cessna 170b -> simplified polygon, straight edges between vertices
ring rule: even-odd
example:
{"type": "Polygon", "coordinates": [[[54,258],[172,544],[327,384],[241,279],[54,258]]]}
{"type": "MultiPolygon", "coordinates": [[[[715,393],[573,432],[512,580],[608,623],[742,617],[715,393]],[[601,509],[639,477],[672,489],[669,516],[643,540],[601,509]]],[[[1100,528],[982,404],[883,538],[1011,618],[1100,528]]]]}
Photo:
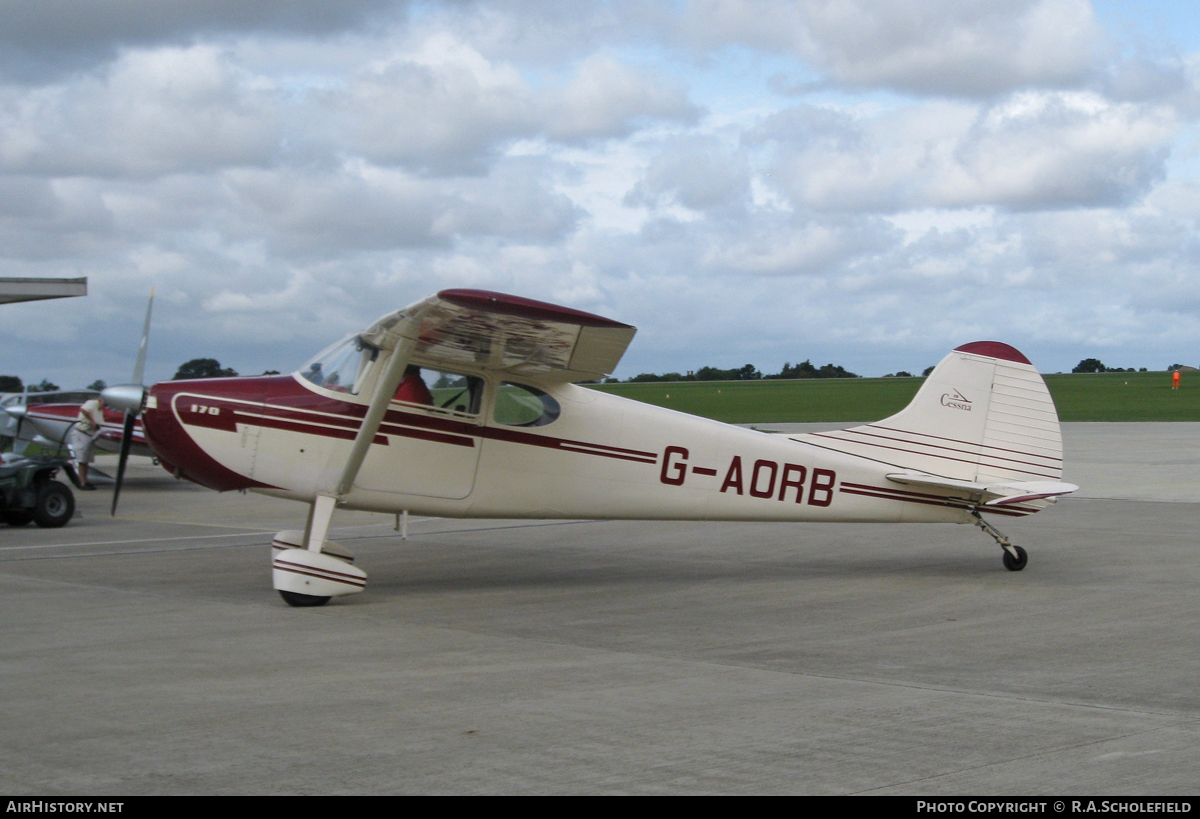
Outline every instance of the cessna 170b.
{"type": "Polygon", "coordinates": [[[489,291],[446,290],[388,315],[326,350],[293,375],[177,381],[106,388],[108,404],[142,416],[147,441],[163,466],[177,475],[217,490],[250,490],[308,504],[307,526],[274,536],[273,585],[290,605],[307,606],[364,590],[367,575],[342,546],[326,539],[335,508],[449,517],[974,523],[996,538],[1009,571],[1024,569],[1028,556],[981,515],[1028,516],[1078,487],[1062,482],[1062,450],[1057,412],[1040,375],[1021,352],[992,340],[963,345],[945,356],[905,410],[880,422],[832,432],[778,435],[736,427],[590,390],[575,383],[612,373],[636,331],[632,326],[568,308],[489,291]],[[431,383],[410,389],[417,366],[431,383]]]}

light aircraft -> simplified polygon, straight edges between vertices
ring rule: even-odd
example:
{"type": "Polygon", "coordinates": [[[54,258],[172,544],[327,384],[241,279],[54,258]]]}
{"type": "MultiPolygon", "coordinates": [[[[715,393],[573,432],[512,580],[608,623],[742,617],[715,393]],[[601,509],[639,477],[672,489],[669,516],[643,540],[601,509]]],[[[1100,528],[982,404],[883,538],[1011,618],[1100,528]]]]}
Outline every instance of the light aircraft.
{"type": "Polygon", "coordinates": [[[0,439],[5,443],[11,443],[22,448],[37,432],[31,428],[26,429],[22,421],[24,414],[22,407],[33,404],[56,403],[73,403],[78,406],[87,400],[98,397],[98,391],[79,390],[75,391],[31,392],[4,393],[0,395],[0,408],[4,413],[0,418],[0,439]]]}
{"type": "Polygon", "coordinates": [[[973,342],[954,349],[937,365],[906,409],[877,423],[832,432],[773,434],[736,427],[590,390],[575,383],[611,374],[636,332],[633,326],[569,308],[489,291],[451,289],[391,313],[327,349],[292,375],[179,381],[111,387],[102,392],[110,405],[142,416],[147,441],[165,468],[216,491],[248,490],[308,504],[306,528],[279,532],[273,540],[273,586],[291,606],[311,606],[364,590],[366,575],[346,549],[326,538],[337,508],[450,517],[971,523],[983,529],[999,543],[1005,568],[1023,570],[1028,556],[982,516],[1025,517],[1079,487],[1062,482],[1062,447],[1056,409],[1040,375],[1020,352],[998,341],[973,342]],[[430,383],[424,394],[406,388],[415,364],[430,383]]]}
{"type": "MultiPolygon", "coordinates": [[[[20,452],[32,441],[62,449],[66,447],[67,434],[77,421],[82,401],[46,403],[33,403],[27,399],[27,403],[15,403],[3,408],[13,423],[14,451],[20,452]]],[[[123,435],[123,413],[106,407],[104,414],[105,421],[96,440],[96,448],[101,451],[120,452],[123,435]]],[[[137,421],[132,432],[131,453],[139,455],[154,456],[145,438],[141,423],[137,421]]],[[[96,397],[100,393],[93,393],[91,397],[96,397]]]]}

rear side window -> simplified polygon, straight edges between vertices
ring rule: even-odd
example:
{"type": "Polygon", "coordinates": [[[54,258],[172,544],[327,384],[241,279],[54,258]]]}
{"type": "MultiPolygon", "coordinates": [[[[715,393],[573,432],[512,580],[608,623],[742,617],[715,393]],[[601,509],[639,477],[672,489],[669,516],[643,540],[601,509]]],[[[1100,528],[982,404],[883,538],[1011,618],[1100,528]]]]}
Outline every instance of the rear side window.
{"type": "Polygon", "coordinates": [[[499,387],[496,399],[493,415],[495,422],[509,426],[536,427],[543,426],[551,423],[559,417],[561,409],[557,401],[546,393],[533,387],[509,382],[502,382],[499,387]]]}

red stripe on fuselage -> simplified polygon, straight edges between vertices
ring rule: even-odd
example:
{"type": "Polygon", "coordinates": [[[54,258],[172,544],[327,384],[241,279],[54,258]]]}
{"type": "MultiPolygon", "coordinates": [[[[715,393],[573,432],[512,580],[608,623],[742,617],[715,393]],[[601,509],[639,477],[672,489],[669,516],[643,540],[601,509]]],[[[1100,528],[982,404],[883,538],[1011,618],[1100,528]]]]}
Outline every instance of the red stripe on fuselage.
{"type": "MultiPolygon", "coordinates": [[[[250,379],[218,379],[188,382],[169,382],[155,387],[162,400],[186,405],[179,417],[184,423],[234,432],[238,423],[348,440],[355,439],[368,406],[330,397],[309,388],[292,376],[250,379]],[[210,410],[190,412],[192,403],[210,410]],[[179,386],[178,390],[168,395],[166,391],[169,386],[179,386]],[[251,388],[247,390],[235,390],[240,386],[251,388]]],[[[481,438],[649,464],[657,464],[657,453],[591,442],[559,438],[507,427],[492,427],[456,417],[440,417],[413,411],[402,405],[394,405],[386,413],[373,443],[388,446],[387,435],[425,440],[457,446],[474,447],[481,438]]]]}

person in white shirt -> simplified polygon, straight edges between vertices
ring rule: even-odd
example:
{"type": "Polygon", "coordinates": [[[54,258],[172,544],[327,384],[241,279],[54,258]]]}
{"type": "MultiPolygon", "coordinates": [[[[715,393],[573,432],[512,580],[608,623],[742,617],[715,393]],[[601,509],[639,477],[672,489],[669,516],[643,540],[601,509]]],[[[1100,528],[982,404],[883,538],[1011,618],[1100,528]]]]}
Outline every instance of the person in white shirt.
{"type": "Polygon", "coordinates": [[[104,402],[101,397],[86,401],[81,405],[77,421],[70,431],[68,438],[68,446],[75,460],[81,489],[92,490],[96,487],[88,481],[88,465],[94,460],[95,440],[99,437],[104,421],[104,402]]]}

